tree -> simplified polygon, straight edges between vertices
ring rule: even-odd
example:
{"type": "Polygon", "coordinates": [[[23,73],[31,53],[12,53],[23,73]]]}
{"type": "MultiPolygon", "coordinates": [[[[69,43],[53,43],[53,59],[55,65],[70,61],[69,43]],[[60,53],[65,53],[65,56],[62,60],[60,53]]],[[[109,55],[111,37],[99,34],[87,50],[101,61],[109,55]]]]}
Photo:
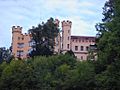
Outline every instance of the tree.
{"type": "Polygon", "coordinates": [[[95,78],[96,78],[96,83],[97,89],[112,90],[118,90],[120,85],[120,53],[120,0],[110,0],[106,2],[104,8],[103,7],[103,12],[104,18],[102,20],[103,22],[96,25],[96,27],[99,32],[99,36],[97,40],[98,56],[98,61],[95,62],[96,68],[95,67],[96,71],[97,74],[95,78]]]}
{"type": "Polygon", "coordinates": [[[75,68],[76,69],[69,70],[69,73],[68,71],[66,78],[67,76],[67,78],[64,83],[63,88],[62,90],[93,90],[95,86],[95,84],[94,80],[95,82],[94,78],[95,74],[94,69],[94,64],[93,64],[88,61],[83,61],[81,62],[77,62],[77,64],[75,68]]]}
{"type": "Polygon", "coordinates": [[[53,22],[55,22],[53,18],[51,18],[45,23],[39,24],[38,27],[33,27],[33,28],[29,30],[29,32],[32,36],[32,42],[34,42],[34,45],[32,46],[33,50],[30,55],[31,56],[44,55],[49,56],[47,55],[52,55],[54,51],[55,36],[56,37],[57,37],[59,30],[58,26],[56,26],[58,25],[53,22]]]}
{"type": "Polygon", "coordinates": [[[10,49],[6,49],[5,47],[1,47],[0,50],[0,63],[4,62],[2,61],[5,60],[8,64],[13,58],[13,57],[10,49]]]}
{"type": "Polygon", "coordinates": [[[120,1],[118,0],[110,0],[106,2],[104,8],[103,7],[103,12],[104,18],[102,20],[103,22],[96,25],[96,28],[99,34],[99,38],[97,39],[98,57],[98,61],[101,61],[98,63],[102,65],[100,65],[101,66],[101,70],[105,70],[105,69],[107,66],[108,65],[120,59],[120,26],[119,28],[120,24],[120,5],[119,7],[120,1]],[[103,65],[101,64],[105,64],[103,65]]]}
{"type": "Polygon", "coordinates": [[[73,51],[71,50],[68,51],[64,54],[67,54],[74,57],[75,59],[76,57],[73,51]]]}

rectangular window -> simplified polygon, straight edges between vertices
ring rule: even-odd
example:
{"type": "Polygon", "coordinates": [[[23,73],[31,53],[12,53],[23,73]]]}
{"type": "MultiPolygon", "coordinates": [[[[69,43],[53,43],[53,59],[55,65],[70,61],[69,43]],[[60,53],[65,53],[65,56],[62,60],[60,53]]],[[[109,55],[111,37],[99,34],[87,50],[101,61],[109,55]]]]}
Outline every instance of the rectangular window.
{"type": "Polygon", "coordinates": [[[18,43],[18,48],[23,48],[24,47],[24,43],[18,43]]]}
{"type": "Polygon", "coordinates": [[[95,40],[92,40],[92,42],[95,42],[95,40]]]}
{"type": "Polygon", "coordinates": [[[70,30],[68,30],[68,33],[70,33],[70,30]]]}
{"type": "Polygon", "coordinates": [[[84,47],[82,45],[80,49],[82,52],[84,49],[84,47]]]}
{"type": "Polygon", "coordinates": [[[68,39],[69,41],[69,37],[68,35],[68,39]]]}
{"type": "Polygon", "coordinates": [[[88,45],[87,47],[86,45],[86,51],[90,50],[89,49],[88,45]]]}
{"type": "Polygon", "coordinates": [[[81,56],[81,60],[83,60],[83,56],[81,56]]]}
{"type": "Polygon", "coordinates": [[[76,38],[76,43],[78,41],[76,38]]]}
{"type": "Polygon", "coordinates": [[[22,37],[22,40],[24,40],[24,37],[22,37]]]}
{"type": "Polygon", "coordinates": [[[20,37],[18,37],[18,40],[20,40],[20,37]]]}
{"type": "Polygon", "coordinates": [[[78,50],[78,46],[75,46],[75,50],[77,51],[78,50]]]}
{"type": "Polygon", "coordinates": [[[81,41],[84,42],[84,40],[81,41]]]}
{"type": "Polygon", "coordinates": [[[67,48],[69,49],[69,44],[67,44],[67,48]]]}
{"type": "Polygon", "coordinates": [[[23,56],[24,52],[23,50],[18,50],[17,53],[18,58],[19,57],[23,56]]]}

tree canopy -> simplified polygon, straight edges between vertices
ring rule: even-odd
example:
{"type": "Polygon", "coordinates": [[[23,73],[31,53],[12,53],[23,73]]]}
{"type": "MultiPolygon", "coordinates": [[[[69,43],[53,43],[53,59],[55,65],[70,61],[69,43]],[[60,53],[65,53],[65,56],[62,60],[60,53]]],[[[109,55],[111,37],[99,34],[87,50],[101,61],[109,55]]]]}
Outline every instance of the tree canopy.
{"type": "Polygon", "coordinates": [[[104,62],[105,65],[110,64],[120,59],[120,26],[119,28],[120,22],[120,9],[119,11],[120,5],[119,7],[120,1],[118,0],[110,0],[106,2],[104,8],[103,7],[103,12],[104,18],[101,20],[104,22],[97,24],[96,28],[97,28],[99,34],[99,38],[97,39],[98,51],[98,59],[103,61],[100,62],[104,62]]]}
{"type": "Polygon", "coordinates": [[[32,48],[33,49],[31,53],[30,52],[30,56],[47,55],[45,56],[52,55],[54,51],[55,39],[56,36],[57,38],[59,31],[59,29],[57,24],[56,24],[54,19],[52,18],[50,18],[46,23],[42,22],[44,23],[38,25],[37,27],[33,27],[33,28],[29,30],[30,35],[31,33],[32,38],[31,43],[33,43],[32,48]]]}

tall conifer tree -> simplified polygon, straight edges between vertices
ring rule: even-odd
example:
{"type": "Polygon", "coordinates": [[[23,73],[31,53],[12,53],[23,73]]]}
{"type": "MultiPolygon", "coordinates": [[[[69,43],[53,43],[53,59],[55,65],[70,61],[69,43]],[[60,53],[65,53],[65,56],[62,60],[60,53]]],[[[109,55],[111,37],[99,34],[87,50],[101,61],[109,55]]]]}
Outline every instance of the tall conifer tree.
{"type": "Polygon", "coordinates": [[[104,6],[103,11],[104,18],[102,19],[102,23],[97,24],[96,26],[97,32],[98,30],[99,37],[97,38],[98,54],[98,62],[100,63],[100,67],[102,68],[100,68],[103,72],[107,66],[108,65],[109,65],[117,61],[118,60],[120,60],[120,0],[110,0],[106,2],[104,6]]]}
{"type": "Polygon", "coordinates": [[[39,24],[38,26],[31,29],[28,31],[31,33],[32,37],[32,43],[34,43],[33,47],[32,45],[33,50],[30,54],[30,56],[47,55],[45,56],[52,55],[54,51],[55,39],[55,37],[57,37],[59,30],[58,25],[55,24],[54,22],[55,22],[53,18],[51,18],[45,23],[39,24]]]}

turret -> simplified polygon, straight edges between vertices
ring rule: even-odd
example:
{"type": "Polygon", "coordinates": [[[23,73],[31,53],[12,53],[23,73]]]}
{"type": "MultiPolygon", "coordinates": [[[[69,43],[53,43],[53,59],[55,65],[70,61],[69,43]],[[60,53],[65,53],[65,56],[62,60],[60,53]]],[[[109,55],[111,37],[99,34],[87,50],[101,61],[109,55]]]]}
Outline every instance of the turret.
{"type": "Polygon", "coordinates": [[[59,22],[61,22],[57,19],[56,18],[54,22],[59,28],[59,22]]]}
{"type": "Polygon", "coordinates": [[[68,20],[67,21],[63,21],[62,24],[62,49],[63,51],[67,51],[71,49],[71,28],[72,22],[68,20]]]}
{"type": "MultiPolygon", "coordinates": [[[[57,52],[59,55],[61,48],[61,41],[60,32],[59,32],[57,37],[55,37],[55,40],[54,51],[55,55],[57,52]]],[[[59,22],[61,22],[57,19],[55,19],[54,24],[58,25],[56,26],[59,27],[59,22]]]]}

